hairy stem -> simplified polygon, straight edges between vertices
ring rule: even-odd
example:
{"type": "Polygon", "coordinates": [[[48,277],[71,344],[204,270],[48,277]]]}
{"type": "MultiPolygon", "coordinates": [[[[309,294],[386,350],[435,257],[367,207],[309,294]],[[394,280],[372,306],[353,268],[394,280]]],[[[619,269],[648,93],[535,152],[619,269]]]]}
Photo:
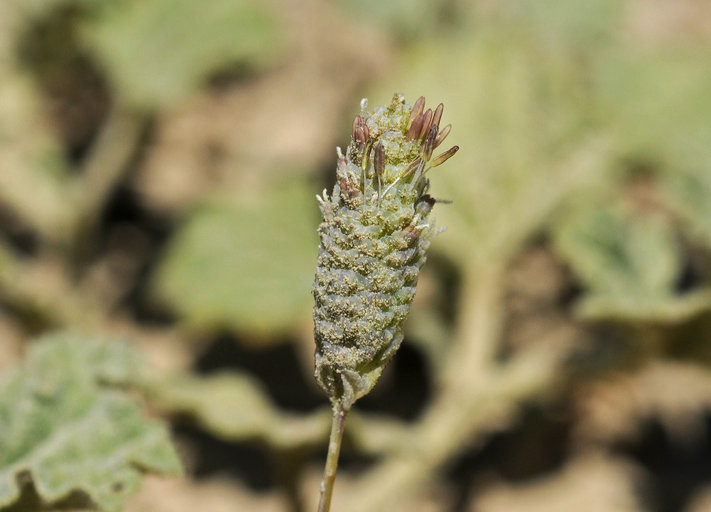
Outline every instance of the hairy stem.
{"type": "Polygon", "coordinates": [[[327,458],[320,490],[320,496],[318,512],[329,512],[337,470],[339,456],[347,412],[338,406],[334,404],[332,425],[329,442],[327,458]]]}
{"type": "Polygon", "coordinates": [[[78,196],[74,207],[75,219],[70,243],[78,244],[86,240],[85,235],[94,229],[101,210],[120,181],[130,169],[129,163],[136,151],[149,119],[143,114],[121,104],[113,106],[82,166],[81,178],[78,184],[78,196]]]}

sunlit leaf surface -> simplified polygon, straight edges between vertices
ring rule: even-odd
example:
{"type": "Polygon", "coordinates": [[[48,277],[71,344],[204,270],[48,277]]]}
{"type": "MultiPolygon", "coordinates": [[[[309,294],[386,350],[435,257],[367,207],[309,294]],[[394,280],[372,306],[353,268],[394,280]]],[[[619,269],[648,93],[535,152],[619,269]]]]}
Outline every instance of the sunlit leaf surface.
{"type": "Polygon", "coordinates": [[[157,273],[155,283],[157,292],[191,324],[203,328],[228,327],[236,331],[262,335],[281,333],[295,322],[308,319],[312,299],[310,293],[316,259],[317,207],[312,188],[306,183],[295,182],[290,185],[283,185],[241,201],[217,200],[195,211],[172,241],[157,273]]]}
{"type": "Polygon", "coordinates": [[[179,473],[181,466],[165,428],[156,422],[146,418],[138,404],[115,386],[126,385],[137,377],[138,355],[125,344],[104,342],[68,335],[56,335],[37,341],[31,350],[23,367],[0,378],[0,506],[7,506],[19,498],[21,490],[17,479],[22,475],[29,475],[39,496],[48,503],[65,498],[72,492],[83,492],[104,511],[118,511],[127,497],[139,488],[142,470],[162,473],[179,473]]]}
{"type": "Polygon", "coordinates": [[[101,62],[121,95],[131,104],[151,108],[170,104],[183,97],[201,83],[208,73],[217,71],[229,64],[245,66],[259,66],[271,58],[280,47],[277,22],[274,14],[264,4],[250,0],[213,0],[206,2],[195,2],[191,0],[135,0],[107,6],[93,22],[87,25],[85,33],[86,46],[101,62]]]}

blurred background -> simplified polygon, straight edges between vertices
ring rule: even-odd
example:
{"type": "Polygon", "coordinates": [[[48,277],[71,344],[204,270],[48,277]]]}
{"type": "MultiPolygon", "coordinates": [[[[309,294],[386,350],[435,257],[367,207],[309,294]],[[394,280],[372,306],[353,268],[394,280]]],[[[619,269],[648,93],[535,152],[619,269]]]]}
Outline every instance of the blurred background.
{"type": "Polygon", "coordinates": [[[437,223],[449,229],[434,240],[407,326],[405,344],[372,394],[360,401],[348,422],[333,511],[403,510],[429,512],[595,511],[711,512],[711,4],[705,0],[597,0],[593,2],[457,0],[288,0],[3,0],[0,4],[0,372],[18,365],[36,335],[58,329],[123,337],[136,345],[154,374],[171,384],[156,384],[145,399],[152,412],[169,421],[187,470],[183,479],[147,478],[127,511],[314,511],[330,423],[327,400],[312,380],[313,349],[310,288],[316,263],[318,210],[314,195],[334,183],[335,146],[346,146],[362,96],[373,106],[388,103],[395,91],[445,105],[444,122],[454,125],[448,142],[462,147],[457,156],[431,173],[432,195],[454,201],[436,208],[437,223]]]}

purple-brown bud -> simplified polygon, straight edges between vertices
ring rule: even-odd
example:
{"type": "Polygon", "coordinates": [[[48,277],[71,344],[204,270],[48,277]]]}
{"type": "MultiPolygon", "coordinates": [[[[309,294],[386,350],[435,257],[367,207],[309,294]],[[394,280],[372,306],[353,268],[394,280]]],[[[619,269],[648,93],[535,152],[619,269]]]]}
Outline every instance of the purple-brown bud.
{"type": "Polygon", "coordinates": [[[378,176],[382,176],[384,172],[385,168],[385,151],[383,146],[381,142],[379,142],[375,149],[373,163],[375,171],[378,176]]]}

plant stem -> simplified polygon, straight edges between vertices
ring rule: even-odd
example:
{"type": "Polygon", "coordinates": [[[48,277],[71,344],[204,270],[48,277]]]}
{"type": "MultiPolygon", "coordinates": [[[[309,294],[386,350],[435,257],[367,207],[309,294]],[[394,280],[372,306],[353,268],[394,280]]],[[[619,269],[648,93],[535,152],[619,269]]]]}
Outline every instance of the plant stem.
{"type": "Polygon", "coordinates": [[[334,405],[333,410],[333,417],[328,450],[327,458],[324,470],[324,474],[320,489],[320,496],[318,512],[329,512],[337,470],[339,456],[347,412],[341,409],[339,405],[334,405]]]}

